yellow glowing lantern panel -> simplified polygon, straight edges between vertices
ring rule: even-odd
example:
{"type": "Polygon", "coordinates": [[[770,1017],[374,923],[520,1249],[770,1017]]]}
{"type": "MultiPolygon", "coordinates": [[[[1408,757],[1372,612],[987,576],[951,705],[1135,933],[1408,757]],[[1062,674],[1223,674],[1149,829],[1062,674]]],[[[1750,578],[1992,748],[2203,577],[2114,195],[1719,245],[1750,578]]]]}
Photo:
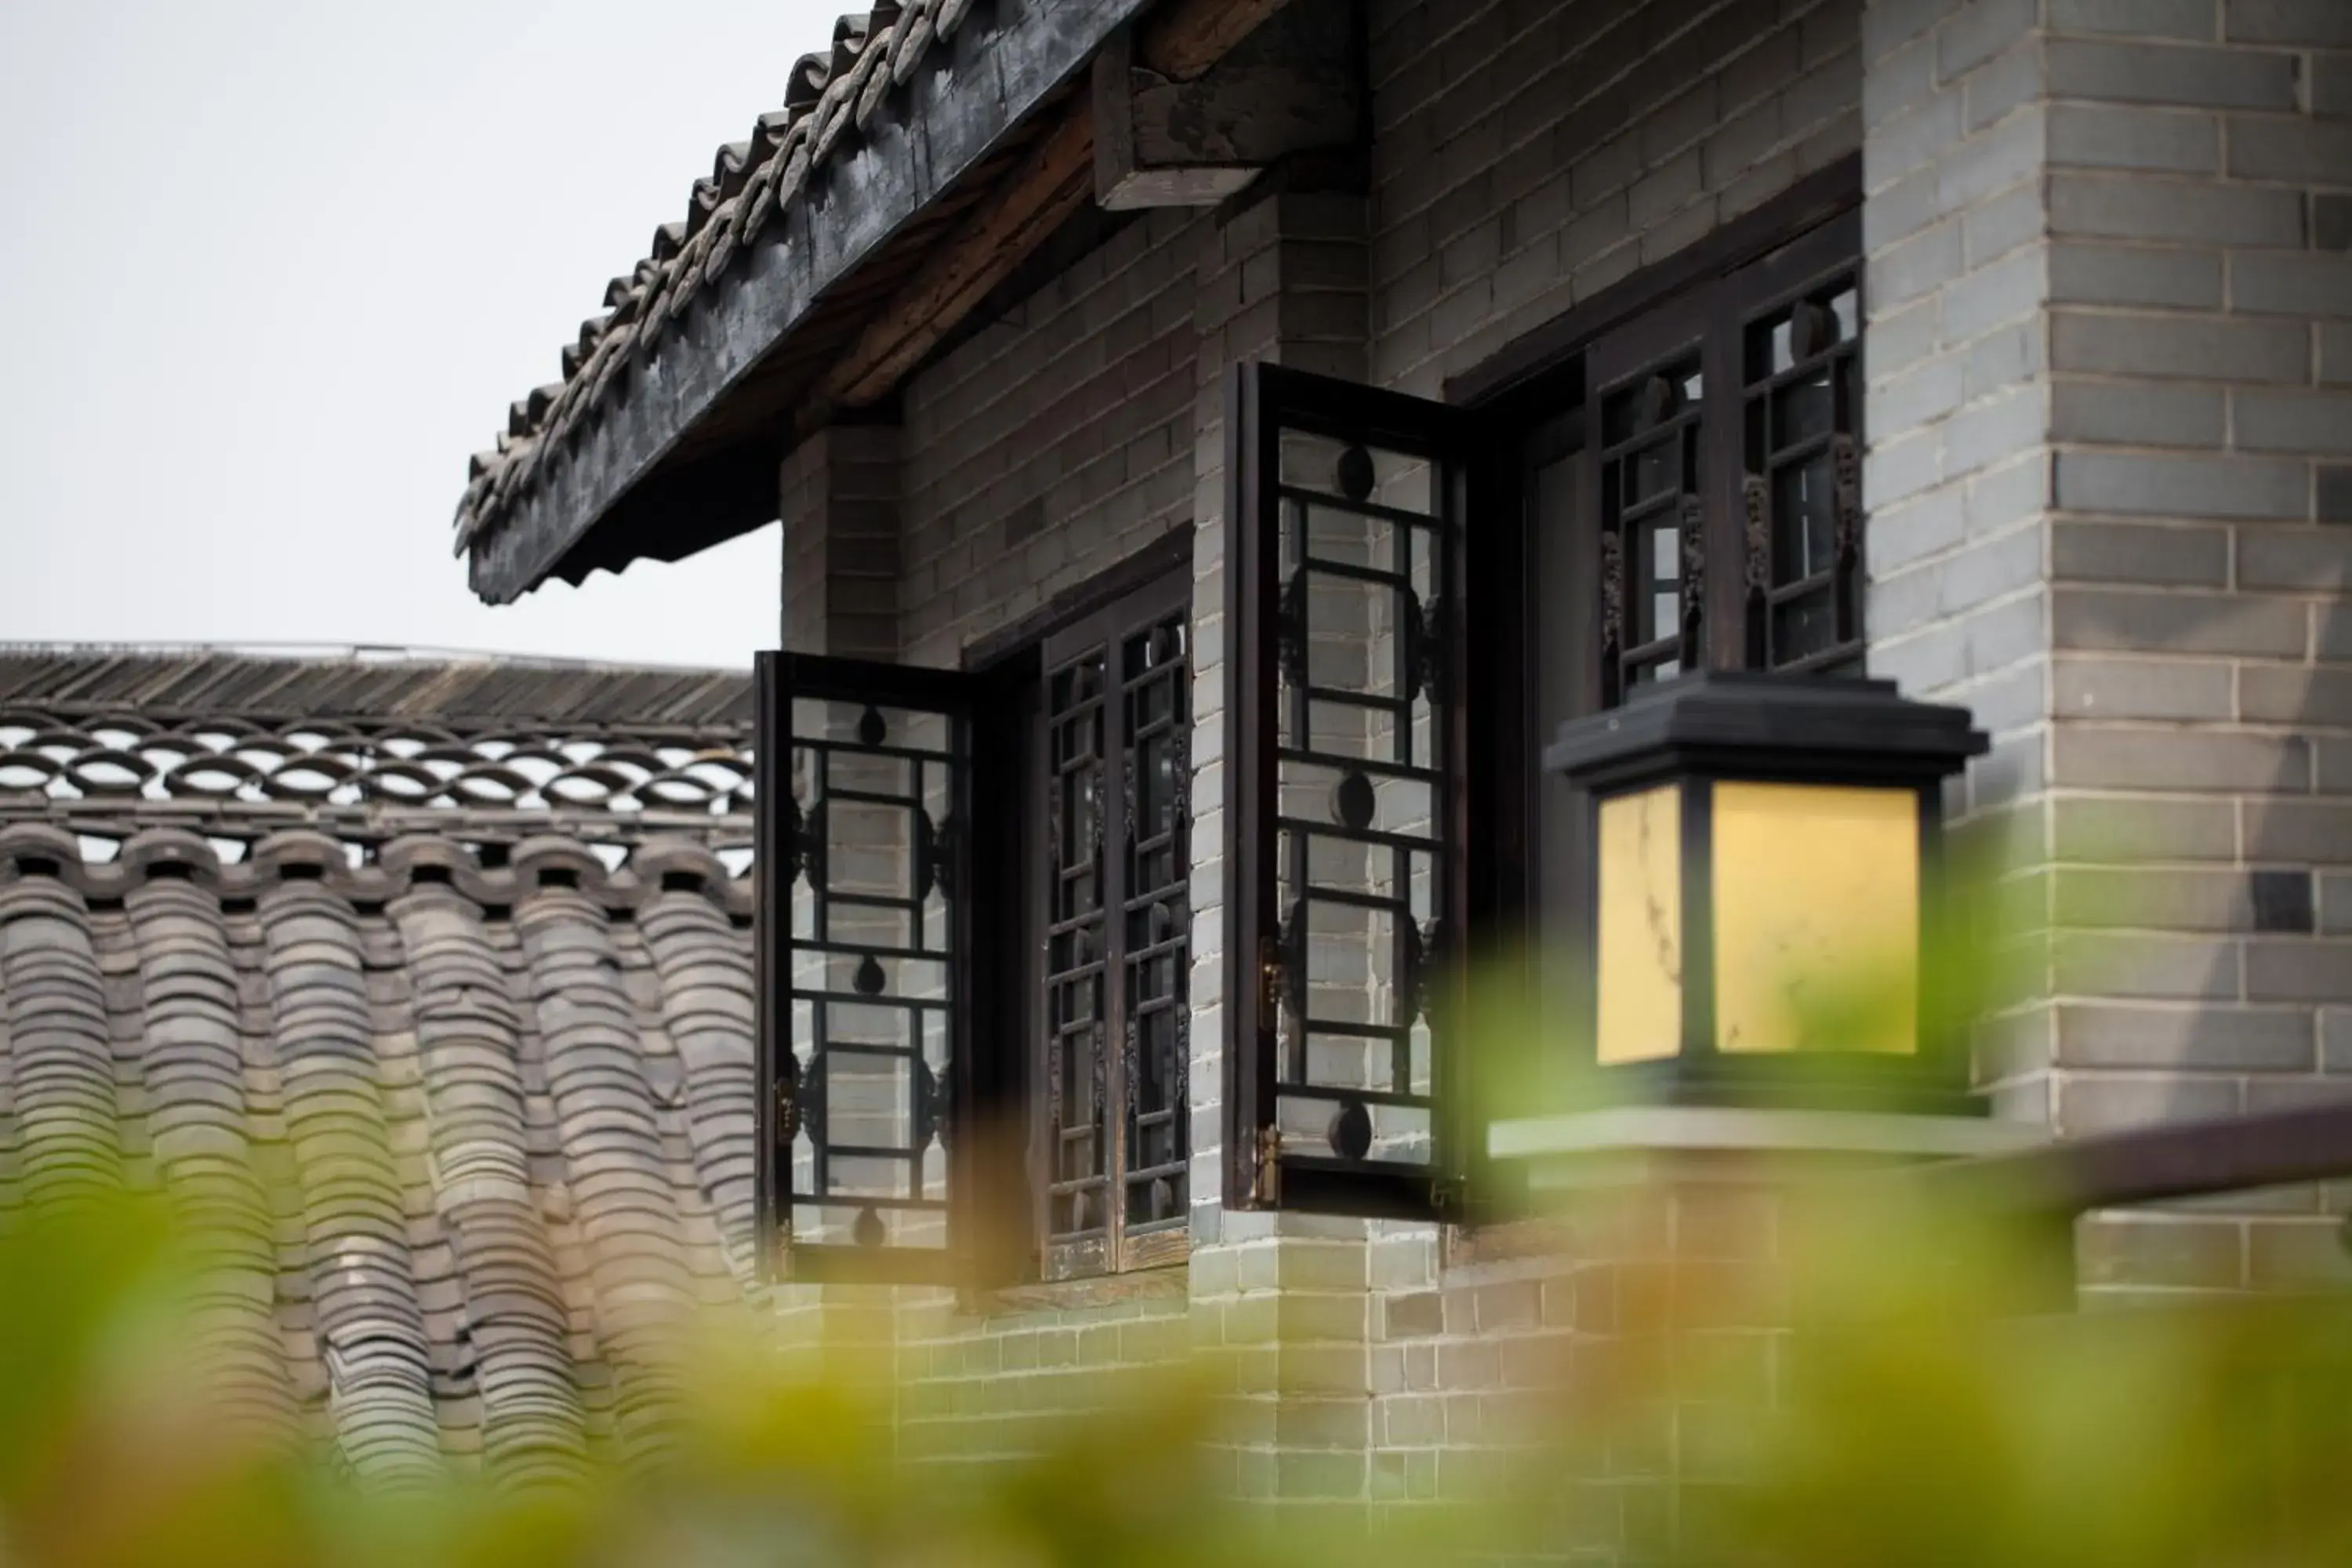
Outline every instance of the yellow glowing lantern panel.
{"type": "Polygon", "coordinates": [[[1599,810],[1598,851],[1599,876],[1597,1056],[1601,1064],[1666,1058],[1680,1054],[1682,1030],[1681,793],[1671,784],[1603,800],[1599,810]]]}
{"type": "Polygon", "coordinates": [[[1711,891],[1714,907],[1716,1045],[1723,1052],[1768,1052],[1811,1049],[1910,1054],[1917,1047],[1920,815],[1918,796],[1911,790],[1720,782],[1713,786],[1711,891]]]}

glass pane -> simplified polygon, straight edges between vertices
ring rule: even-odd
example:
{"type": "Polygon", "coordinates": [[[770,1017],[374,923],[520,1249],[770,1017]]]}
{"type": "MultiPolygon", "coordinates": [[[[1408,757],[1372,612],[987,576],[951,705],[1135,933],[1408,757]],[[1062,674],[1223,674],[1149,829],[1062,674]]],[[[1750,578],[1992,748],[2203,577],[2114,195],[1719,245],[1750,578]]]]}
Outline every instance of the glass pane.
{"type": "Polygon", "coordinates": [[[1633,461],[1633,481],[1631,490],[1631,500],[1644,500],[1677,491],[1682,488],[1681,457],[1682,442],[1677,435],[1644,447],[1636,453],[1633,461]]]}
{"type": "Polygon", "coordinates": [[[1395,773],[1341,769],[1285,759],[1279,765],[1279,807],[1281,815],[1336,844],[1343,842],[1332,830],[1425,837],[1434,833],[1435,783],[1421,770],[1395,773]]]}
{"type": "MultiPolygon", "coordinates": [[[[1313,471],[1304,455],[1314,452],[1336,465],[1313,506],[1287,506],[1277,514],[1284,537],[1283,679],[1277,689],[1276,886],[1286,925],[1276,1023],[1278,1081],[1423,1095],[1398,1068],[1418,1018],[1418,973],[1440,913],[1444,731],[1448,721],[1444,607],[1448,601],[1446,523],[1436,512],[1435,471],[1423,459],[1305,439],[1284,445],[1286,483],[1313,471]],[[1383,510],[1413,494],[1410,519],[1383,510]]],[[[1680,435],[1666,433],[1653,461],[1669,492],[1679,487],[1680,435]]],[[[1129,1128],[1139,1157],[1152,1146],[1139,1112],[1129,1128]]],[[[1149,1071],[1139,1071],[1132,1100],[1148,1105],[1149,1071]]],[[[1347,1143],[1354,1158],[1371,1158],[1370,1139],[1347,1143]]],[[[1129,1191],[1130,1215],[1146,1212],[1140,1187],[1129,1191]]],[[[1139,1030],[1139,1054],[1157,1037],[1139,1030]]],[[[1331,1153],[1319,1131],[1311,1152],[1331,1153]]]]}
{"type": "Polygon", "coordinates": [[[1318,505],[1306,507],[1305,548],[1308,560],[1349,566],[1395,569],[1403,537],[1422,531],[1381,517],[1360,515],[1337,507],[1318,505]]]}
{"type": "Polygon", "coordinates": [[[1771,636],[1774,663],[1788,663],[1825,650],[1836,643],[1834,589],[1826,584],[1773,606],[1771,636]]]}
{"type": "Polygon", "coordinates": [[[1829,433],[1834,428],[1835,414],[1831,373],[1826,367],[1811,371],[1774,393],[1776,448],[1784,448],[1829,433]]]}
{"type": "Polygon", "coordinates": [[[1643,545],[1637,552],[1640,578],[1635,597],[1637,611],[1636,645],[1674,635],[1679,624],[1680,530],[1671,521],[1645,529],[1643,545]]]}
{"type": "Polygon", "coordinates": [[[1792,583],[1830,570],[1834,566],[1836,520],[1834,479],[1829,457],[1825,453],[1780,469],[1773,477],[1773,577],[1776,584],[1792,583]]]}
{"type": "Polygon", "coordinates": [[[1435,514],[1435,468],[1424,457],[1286,429],[1280,438],[1280,483],[1286,487],[1349,502],[1363,503],[1428,516],[1435,514]]]}
{"type": "MultiPolygon", "coordinates": [[[[1427,1164],[1433,1154],[1431,1107],[1423,1103],[1391,1103],[1337,1093],[1318,1094],[1287,1092],[1277,1097],[1276,1125],[1285,1153],[1312,1157],[1427,1164]]],[[[1340,1048],[1353,1054],[1353,1041],[1340,1048]]]]}
{"type": "Polygon", "coordinates": [[[837,1204],[808,1203],[795,1205],[793,1235],[797,1242],[882,1248],[916,1248],[944,1251],[948,1238],[943,1216],[929,1209],[880,1203],[837,1204]]]}
{"type": "Polygon", "coordinates": [[[794,1120],[786,1185],[793,1245],[945,1247],[947,1163],[943,1141],[957,1027],[947,1005],[952,989],[951,844],[961,730],[955,715],[885,703],[799,696],[791,702],[792,877],[783,1030],[792,1058],[778,1072],[794,1120]]]}
{"type": "Polygon", "coordinates": [[[1633,380],[1608,395],[1603,403],[1602,434],[1604,445],[1614,447],[1643,433],[1692,414],[1703,401],[1704,381],[1696,354],[1664,364],[1633,380]]]}
{"type": "MultiPolygon", "coordinates": [[[[944,759],[949,753],[952,721],[948,714],[858,701],[802,697],[793,700],[793,733],[797,742],[838,743],[871,753],[886,750],[902,754],[916,753],[944,759]]],[[[860,759],[858,765],[872,767],[877,760],[871,755],[860,759]]]]}

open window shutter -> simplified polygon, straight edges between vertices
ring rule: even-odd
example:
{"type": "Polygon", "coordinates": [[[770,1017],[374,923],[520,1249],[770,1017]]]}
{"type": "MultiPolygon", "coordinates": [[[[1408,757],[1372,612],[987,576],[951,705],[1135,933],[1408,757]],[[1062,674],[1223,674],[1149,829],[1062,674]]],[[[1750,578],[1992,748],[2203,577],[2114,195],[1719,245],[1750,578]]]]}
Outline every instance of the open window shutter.
{"type": "Polygon", "coordinates": [[[990,1076],[976,1040],[972,835],[975,678],[953,672],[769,652],[759,657],[758,828],[761,1190],[769,1258],[779,1278],[959,1282],[969,1279],[976,1259],[972,1125],[990,1076]]]}
{"type": "Polygon", "coordinates": [[[1388,1215],[1429,1215],[1457,1162],[1446,1101],[1457,1074],[1441,998],[1466,903],[1462,633],[1464,411],[1271,364],[1235,368],[1228,387],[1229,635],[1227,807],[1229,1001],[1236,1053],[1228,1099],[1228,1205],[1388,1215]]]}

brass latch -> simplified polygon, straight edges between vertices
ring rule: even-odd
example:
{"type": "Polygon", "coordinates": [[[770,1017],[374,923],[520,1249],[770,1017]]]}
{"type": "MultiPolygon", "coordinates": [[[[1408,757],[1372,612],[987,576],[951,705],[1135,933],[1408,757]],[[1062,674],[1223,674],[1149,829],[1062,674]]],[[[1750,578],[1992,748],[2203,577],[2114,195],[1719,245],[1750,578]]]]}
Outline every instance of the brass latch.
{"type": "Polygon", "coordinates": [[[1248,1196],[1252,1206],[1269,1208],[1277,1207],[1281,1201],[1280,1133],[1276,1127],[1269,1125],[1257,1130],[1252,1184],[1248,1196]]]}

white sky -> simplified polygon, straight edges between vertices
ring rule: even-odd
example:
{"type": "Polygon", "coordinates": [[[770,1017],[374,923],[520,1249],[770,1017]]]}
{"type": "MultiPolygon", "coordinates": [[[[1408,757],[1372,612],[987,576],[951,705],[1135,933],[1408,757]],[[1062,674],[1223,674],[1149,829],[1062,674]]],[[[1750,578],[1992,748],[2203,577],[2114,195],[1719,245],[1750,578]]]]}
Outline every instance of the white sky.
{"type": "Polygon", "coordinates": [[[773,526],[675,565],[646,563],[494,609],[474,600],[449,547],[467,454],[490,444],[509,400],[560,375],[558,353],[661,222],[683,216],[692,180],[782,98],[792,60],[829,44],[837,0],[0,0],[0,307],[8,317],[0,386],[0,641],[361,643],[472,648],[660,663],[739,663],[775,639],[778,531],[773,526]]]}

